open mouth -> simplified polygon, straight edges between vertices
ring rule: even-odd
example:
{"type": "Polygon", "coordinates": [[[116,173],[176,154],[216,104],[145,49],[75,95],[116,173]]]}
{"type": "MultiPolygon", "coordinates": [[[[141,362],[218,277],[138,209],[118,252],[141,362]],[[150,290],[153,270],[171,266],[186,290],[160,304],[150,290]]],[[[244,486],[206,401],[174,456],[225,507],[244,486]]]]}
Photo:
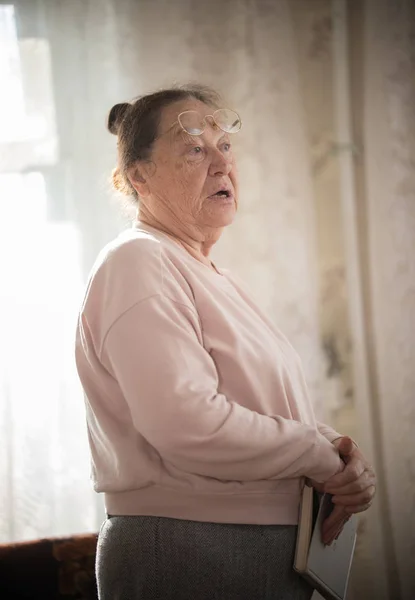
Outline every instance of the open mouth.
{"type": "Polygon", "coordinates": [[[220,198],[224,199],[227,198],[231,198],[232,195],[230,191],[226,189],[221,189],[223,190],[218,190],[216,193],[211,195],[210,197],[215,198],[220,198]]]}

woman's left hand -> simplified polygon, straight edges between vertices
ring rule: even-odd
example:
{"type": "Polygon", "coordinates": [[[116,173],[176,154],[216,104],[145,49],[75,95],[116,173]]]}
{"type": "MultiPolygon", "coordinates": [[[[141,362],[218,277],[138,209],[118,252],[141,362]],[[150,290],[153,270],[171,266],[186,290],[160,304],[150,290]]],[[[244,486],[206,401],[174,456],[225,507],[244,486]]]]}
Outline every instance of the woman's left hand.
{"type": "Polygon", "coordinates": [[[331,513],[322,524],[322,541],[326,544],[331,544],[340,534],[345,524],[352,514],[368,510],[374,498],[376,485],[376,477],[373,469],[361,452],[354,444],[350,437],[345,436],[333,442],[346,465],[342,472],[333,476],[324,484],[318,484],[312,482],[317,491],[330,493],[335,506],[331,513]]]}
{"type": "Polygon", "coordinates": [[[345,469],[340,473],[333,476],[324,484],[324,491],[332,495],[332,502],[336,505],[343,508],[345,513],[349,515],[367,510],[372,504],[376,489],[376,477],[373,469],[360,450],[353,443],[350,437],[345,436],[337,440],[334,444],[346,465],[345,469]]]}

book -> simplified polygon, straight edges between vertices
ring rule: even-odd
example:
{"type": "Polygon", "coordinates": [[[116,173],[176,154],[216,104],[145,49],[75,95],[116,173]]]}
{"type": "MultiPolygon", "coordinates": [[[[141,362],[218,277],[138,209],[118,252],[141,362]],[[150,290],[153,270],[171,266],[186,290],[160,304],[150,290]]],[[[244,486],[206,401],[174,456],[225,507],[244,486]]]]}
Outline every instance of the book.
{"type": "Polygon", "coordinates": [[[304,487],[301,500],[294,566],[294,570],[302,576],[327,600],[345,600],[357,535],[357,519],[354,515],[346,522],[340,535],[330,546],[324,545],[321,539],[321,530],[323,521],[328,517],[334,506],[330,494],[318,494],[307,482],[304,487]]]}

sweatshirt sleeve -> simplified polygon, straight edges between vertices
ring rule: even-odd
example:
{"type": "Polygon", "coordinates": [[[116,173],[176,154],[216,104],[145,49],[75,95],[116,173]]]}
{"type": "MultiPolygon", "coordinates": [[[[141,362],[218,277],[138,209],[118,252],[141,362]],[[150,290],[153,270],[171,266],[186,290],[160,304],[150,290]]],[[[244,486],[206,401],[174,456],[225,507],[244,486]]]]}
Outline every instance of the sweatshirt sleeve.
{"type": "MultiPolygon", "coordinates": [[[[337,440],[345,436],[345,434],[338,433],[338,432],[328,425],[317,421],[317,429],[329,442],[333,444],[337,440]]],[[[353,442],[357,448],[359,447],[356,441],[352,438],[351,438],[353,442]]]]}
{"type": "Polygon", "coordinates": [[[337,439],[338,439],[344,436],[333,429],[333,428],[328,425],[325,424],[320,422],[317,422],[317,428],[321,435],[322,435],[331,443],[337,439]]]}
{"type": "Polygon", "coordinates": [[[293,420],[263,415],[248,409],[218,392],[219,382],[214,362],[202,343],[200,325],[197,313],[189,307],[175,302],[162,295],[156,295],[137,304],[124,313],[111,327],[104,341],[101,362],[118,383],[129,407],[135,428],[158,452],[163,459],[182,471],[223,480],[251,481],[306,476],[320,482],[325,481],[342,469],[342,462],[336,450],[316,428],[293,420]]]}

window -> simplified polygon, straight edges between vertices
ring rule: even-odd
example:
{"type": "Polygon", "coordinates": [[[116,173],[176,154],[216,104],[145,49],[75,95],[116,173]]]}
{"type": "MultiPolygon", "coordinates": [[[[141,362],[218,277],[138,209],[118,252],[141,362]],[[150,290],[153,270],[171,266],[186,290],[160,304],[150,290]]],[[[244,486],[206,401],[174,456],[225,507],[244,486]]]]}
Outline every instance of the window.
{"type": "Polygon", "coordinates": [[[89,461],[82,394],[75,367],[73,353],[76,316],[83,288],[79,254],[79,234],[75,225],[64,218],[52,219],[60,200],[49,183],[51,174],[61,167],[57,141],[49,47],[46,39],[18,37],[14,6],[0,4],[0,78],[3,84],[0,99],[0,448],[0,498],[2,505],[0,516],[0,542],[61,535],[97,530],[102,513],[88,479],[89,461]]]}

